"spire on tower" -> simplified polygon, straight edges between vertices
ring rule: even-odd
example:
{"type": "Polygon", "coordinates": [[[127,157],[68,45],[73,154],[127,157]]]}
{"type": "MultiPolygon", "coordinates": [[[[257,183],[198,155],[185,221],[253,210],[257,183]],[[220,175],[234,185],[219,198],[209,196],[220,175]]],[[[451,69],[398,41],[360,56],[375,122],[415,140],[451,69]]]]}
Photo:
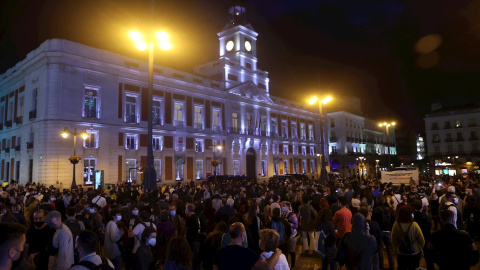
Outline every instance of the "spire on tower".
{"type": "Polygon", "coordinates": [[[243,0],[231,0],[231,5],[229,9],[230,23],[230,24],[235,25],[244,25],[246,22],[246,18],[245,1],[243,0]]]}

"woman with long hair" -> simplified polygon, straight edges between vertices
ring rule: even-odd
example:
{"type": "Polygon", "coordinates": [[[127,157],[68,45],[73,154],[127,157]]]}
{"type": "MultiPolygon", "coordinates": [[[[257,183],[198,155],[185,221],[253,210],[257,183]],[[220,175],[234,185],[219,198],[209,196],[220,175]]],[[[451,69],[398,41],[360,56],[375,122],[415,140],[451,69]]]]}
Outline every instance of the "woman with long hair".
{"type": "Polygon", "coordinates": [[[422,247],[426,244],[420,227],[414,220],[413,209],[410,205],[406,205],[397,209],[397,219],[393,226],[391,234],[393,250],[394,250],[394,254],[397,254],[397,262],[399,270],[405,269],[409,270],[418,268],[422,252],[422,247]]]}
{"type": "Polygon", "coordinates": [[[210,233],[209,233],[201,250],[200,251],[200,257],[202,258],[203,266],[204,270],[209,270],[213,269],[213,260],[216,250],[221,247],[222,238],[223,234],[228,232],[228,227],[225,222],[221,221],[221,222],[217,223],[214,230],[210,233]]]}
{"type": "Polygon", "coordinates": [[[291,234],[290,238],[287,240],[287,247],[288,251],[285,255],[287,258],[289,253],[290,255],[291,265],[291,269],[295,267],[296,258],[295,254],[295,250],[298,237],[298,231],[297,233],[298,225],[298,218],[296,214],[291,210],[293,210],[291,205],[289,201],[286,201],[282,202],[282,217],[286,219],[286,220],[290,225],[291,230],[291,234]]]}
{"type": "Polygon", "coordinates": [[[193,255],[188,243],[185,237],[181,236],[176,236],[172,238],[171,237],[168,247],[167,251],[165,264],[162,270],[188,270],[192,268],[193,255]]]}
{"type": "Polygon", "coordinates": [[[258,253],[262,252],[261,251],[258,244],[259,238],[259,231],[262,227],[263,229],[263,224],[262,219],[258,216],[259,210],[259,206],[255,203],[254,203],[249,206],[249,208],[245,218],[245,224],[248,229],[249,230],[251,239],[247,239],[249,240],[249,248],[258,253]]]}

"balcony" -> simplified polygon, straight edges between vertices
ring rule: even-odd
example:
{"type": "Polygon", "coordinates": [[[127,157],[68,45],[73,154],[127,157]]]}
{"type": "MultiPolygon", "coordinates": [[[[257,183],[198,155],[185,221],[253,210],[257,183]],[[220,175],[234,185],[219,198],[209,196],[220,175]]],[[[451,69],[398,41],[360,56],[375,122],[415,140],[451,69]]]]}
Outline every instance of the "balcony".
{"type": "Polygon", "coordinates": [[[212,132],[215,133],[222,133],[223,131],[222,127],[220,126],[212,126],[212,132]]]}
{"type": "Polygon", "coordinates": [[[479,139],[478,136],[471,136],[470,138],[469,136],[469,141],[475,141],[479,139]]]}
{"type": "Polygon", "coordinates": [[[6,148],[4,149],[5,153],[10,153],[10,148],[6,148]]]}
{"type": "Polygon", "coordinates": [[[15,147],[15,151],[18,152],[21,150],[21,146],[20,145],[16,145],[15,147]]]}
{"type": "Polygon", "coordinates": [[[444,129],[451,129],[452,128],[450,124],[446,124],[444,127],[444,129]]]}
{"type": "Polygon", "coordinates": [[[19,125],[23,123],[23,115],[21,116],[17,116],[15,120],[15,122],[18,126],[19,125]]]}
{"type": "Polygon", "coordinates": [[[331,136],[330,138],[330,142],[337,142],[338,140],[339,139],[335,136],[331,136]]]}
{"type": "Polygon", "coordinates": [[[451,138],[447,138],[446,137],[445,142],[453,142],[453,139],[451,138]]]}
{"type": "Polygon", "coordinates": [[[250,128],[245,130],[246,131],[245,134],[250,135],[256,135],[254,133],[254,129],[250,128]]]}
{"type": "Polygon", "coordinates": [[[338,154],[338,152],[337,151],[333,151],[328,154],[331,156],[337,156],[338,154]]]}
{"type": "Polygon", "coordinates": [[[98,148],[98,142],[93,142],[85,141],[84,144],[84,148],[93,149],[98,148]]]}
{"type": "Polygon", "coordinates": [[[282,134],[282,138],[287,139],[288,138],[288,134],[284,133],[282,134]]]}
{"type": "Polygon", "coordinates": [[[260,132],[260,136],[262,136],[266,137],[267,136],[267,132],[265,130],[261,130],[260,132]]]}
{"type": "Polygon", "coordinates": [[[161,118],[155,117],[157,118],[153,118],[152,120],[152,124],[155,125],[159,126],[163,125],[163,119],[161,118]]]}
{"type": "Polygon", "coordinates": [[[29,149],[33,149],[34,145],[34,143],[32,142],[28,142],[26,143],[27,145],[27,151],[29,149]]]}
{"type": "Polygon", "coordinates": [[[5,122],[5,127],[12,127],[12,120],[9,120],[5,122]]]}
{"type": "Polygon", "coordinates": [[[125,118],[125,122],[127,123],[131,123],[133,124],[138,123],[138,119],[137,115],[133,114],[129,115],[126,115],[125,118]]]}
{"type": "Polygon", "coordinates": [[[82,115],[84,118],[95,119],[99,119],[100,113],[100,111],[95,109],[84,109],[82,115]]]}
{"type": "Polygon", "coordinates": [[[175,151],[182,152],[186,151],[185,150],[185,145],[183,144],[178,143],[175,147],[175,151]]]}
{"type": "Polygon", "coordinates": [[[185,122],[183,121],[176,120],[172,122],[174,122],[175,129],[181,129],[185,128],[185,122]]]}
{"type": "Polygon", "coordinates": [[[201,131],[205,128],[203,128],[203,123],[194,123],[193,126],[194,129],[197,130],[201,131]]]}
{"type": "Polygon", "coordinates": [[[439,129],[437,125],[432,125],[431,130],[438,130],[439,129]]]}
{"type": "Polygon", "coordinates": [[[29,120],[36,119],[37,111],[35,110],[31,110],[29,113],[29,120]]]}
{"type": "Polygon", "coordinates": [[[134,143],[127,143],[125,146],[127,150],[136,150],[138,148],[138,144],[134,143]]]}
{"type": "Polygon", "coordinates": [[[454,140],[457,141],[464,141],[464,138],[462,137],[458,137],[454,140]]]}
{"type": "Polygon", "coordinates": [[[200,153],[204,152],[204,149],[202,145],[196,145],[195,148],[195,152],[200,153]]]}
{"type": "Polygon", "coordinates": [[[237,134],[239,133],[239,131],[238,127],[228,127],[227,130],[228,133],[237,134]]]}
{"type": "Polygon", "coordinates": [[[154,151],[161,151],[162,150],[161,145],[153,145],[152,148],[154,151]]]}
{"type": "Polygon", "coordinates": [[[279,134],[275,132],[271,132],[270,135],[271,138],[278,138],[279,136],[279,134]]]}

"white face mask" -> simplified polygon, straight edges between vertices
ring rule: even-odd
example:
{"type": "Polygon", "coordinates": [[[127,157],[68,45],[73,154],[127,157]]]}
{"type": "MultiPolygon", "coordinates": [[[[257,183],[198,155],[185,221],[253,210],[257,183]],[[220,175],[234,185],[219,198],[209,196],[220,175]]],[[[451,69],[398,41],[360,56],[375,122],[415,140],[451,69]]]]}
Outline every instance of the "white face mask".
{"type": "Polygon", "coordinates": [[[152,238],[148,240],[148,244],[152,246],[155,246],[156,244],[156,238],[152,238]]]}
{"type": "Polygon", "coordinates": [[[455,197],[453,202],[454,204],[458,204],[458,197],[455,197]]]}
{"type": "Polygon", "coordinates": [[[95,213],[95,209],[94,208],[90,208],[90,213],[95,213]]]}
{"type": "Polygon", "coordinates": [[[116,216],[116,221],[118,222],[122,220],[122,216],[116,216]]]}
{"type": "Polygon", "coordinates": [[[132,213],[134,215],[138,215],[139,210],[138,212],[138,210],[133,210],[132,213]]]}

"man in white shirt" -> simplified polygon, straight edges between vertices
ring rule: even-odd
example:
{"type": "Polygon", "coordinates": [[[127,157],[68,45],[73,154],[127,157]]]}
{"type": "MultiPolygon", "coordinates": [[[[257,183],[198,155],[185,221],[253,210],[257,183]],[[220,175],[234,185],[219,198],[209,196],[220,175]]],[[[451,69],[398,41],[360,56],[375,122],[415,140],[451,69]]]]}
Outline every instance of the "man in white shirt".
{"type": "Polygon", "coordinates": [[[55,260],[51,260],[50,262],[52,265],[48,269],[63,270],[69,269],[74,262],[74,246],[72,234],[70,230],[66,225],[62,223],[61,216],[60,212],[56,211],[51,211],[46,217],[44,221],[52,228],[56,229],[53,239],[52,244],[54,248],[59,249],[55,260]]]}
{"type": "Polygon", "coordinates": [[[113,263],[105,257],[101,257],[94,252],[98,244],[98,238],[95,232],[87,230],[83,230],[78,236],[76,241],[75,248],[78,252],[80,258],[79,262],[71,267],[70,270],[88,270],[92,269],[96,266],[101,265],[107,265],[114,269],[113,263]]]}
{"type": "Polygon", "coordinates": [[[105,198],[100,195],[102,195],[100,190],[97,191],[97,196],[94,197],[91,202],[96,204],[103,209],[106,206],[107,202],[106,204],[106,200],[105,198]]]}

